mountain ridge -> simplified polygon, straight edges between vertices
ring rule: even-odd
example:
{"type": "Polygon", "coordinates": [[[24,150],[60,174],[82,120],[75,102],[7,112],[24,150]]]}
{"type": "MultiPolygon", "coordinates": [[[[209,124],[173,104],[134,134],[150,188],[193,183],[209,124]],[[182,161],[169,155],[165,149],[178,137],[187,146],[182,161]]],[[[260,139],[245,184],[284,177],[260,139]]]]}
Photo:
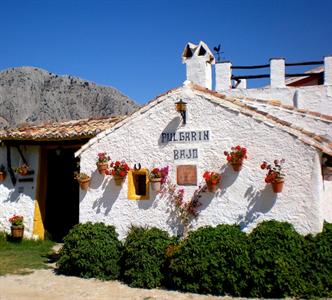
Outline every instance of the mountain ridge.
{"type": "Polygon", "coordinates": [[[6,69],[0,72],[0,127],[15,127],[23,123],[39,124],[43,122],[55,122],[73,120],[96,117],[126,115],[131,113],[139,107],[134,101],[122,93],[114,87],[99,85],[91,81],[74,76],[68,75],[59,75],[37,67],[25,66],[6,69]]]}

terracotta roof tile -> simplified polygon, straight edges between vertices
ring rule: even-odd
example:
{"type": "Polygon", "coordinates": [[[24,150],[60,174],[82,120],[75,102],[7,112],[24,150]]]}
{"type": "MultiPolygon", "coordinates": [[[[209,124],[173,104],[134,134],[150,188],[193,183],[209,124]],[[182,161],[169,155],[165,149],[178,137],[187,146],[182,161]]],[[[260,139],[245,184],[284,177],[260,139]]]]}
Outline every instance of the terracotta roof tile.
{"type": "Polygon", "coordinates": [[[111,127],[124,118],[125,117],[102,117],[98,118],[93,118],[67,121],[63,122],[46,123],[39,125],[29,125],[25,124],[17,128],[15,128],[0,130],[0,140],[20,140],[43,141],[72,140],[86,138],[90,138],[95,136],[102,131],[111,127]]]}

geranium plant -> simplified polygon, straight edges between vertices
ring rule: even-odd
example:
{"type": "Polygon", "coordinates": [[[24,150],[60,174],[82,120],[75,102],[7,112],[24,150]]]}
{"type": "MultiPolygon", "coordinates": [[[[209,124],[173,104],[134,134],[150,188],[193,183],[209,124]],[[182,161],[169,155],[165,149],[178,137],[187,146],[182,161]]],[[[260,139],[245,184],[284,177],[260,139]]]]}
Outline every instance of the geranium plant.
{"type": "Polygon", "coordinates": [[[96,163],[99,173],[103,175],[107,175],[108,173],[108,167],[109,169],[108,162],[110,161],[110,157],[108,156],[106,152],[100,152],[102,153],[98,153],[97,157],[97,161],[96,163]]]}
{"type": "Polygon", "coordinates": [[[149,179],[152,180],[156,179],[160,179],[161,183],[164,183],[168,175],[169,169],[169,168],[167,165],[166,167],[160,168],[154,168],[150,171],[149,175],[149,179]]]}
{"type": "Polygon", "coordinates": [[[110,160],[110,156],[108,156],[106,152],[101,152],[97,154],[97,164],[101,164],[108,163],[110,160]]]}
{"type": "Polygon", "coordinates": [[[127,163],[124,160],[120,161],[111,162],[110,168],[111,166],[110,172],[112,176],[125,177],[130,169],[127,163]]]}
{"type": "Polygon", "coordinates": [[[228,163],[229,163],[232,165],[235,171],[238,171],[242,168],[240,167],[236,167],[234,168],[234,165],[242,165],[244,159],[247,159],[247,149],[244,147],[240,147],[242,146],[238,145],[234,147],[231,147],[231,151],[230,152],[226,151],[224,151],[224,154],[227,158],[228,163]]]}
{"type": "Polygon", "coordinates": [[[20,166],[14,169],[15,172],[19,174],[24,176],[25,174],[26,176],[29,170],[29,166],[28,165],[24,163],[25,164],[23,164],[20,166]]]}
{"type": "Polygon", "coordinates": [[[221,175],[219,173],[206,171],[203,175],[203,177],[205,180],[207,184],[217,185],[221,180],[221,175]]]}
{"type": "Polygon", "coordinates": [[[74,175],[74,179],[75,179],[80,182],[81,181],[85,181],[90,180],[90,176],[85,173],[80,172],[79,174],[79,172],[75,172],[74,175]]]}
{"type": "Polygon", "coordinates": [[[283,165],[285,161],[285,159],[281,159],[280,161],[276,159],[275,161],[274,159],[273,165],[271,164],[269,164],[265,161],[263,161],[261,165],[261,169],[265,169],[268,170],[268,173],[266,174],[265,181],[267,183],[283,182],[284,180],[285,175],[282,170],[283,165]]]}
{"type": "Polygon", "coordinates": [[[207,187],[210,192],[215,192],[216,190],[217,184],[219,184],[221,180],[221,174],[215,172],[211,172],[207,171],[203,174],[203,178],[205,179],[207,187]]]}
{"type": "Polygon", "coordinates": [[[10,222],[12,226],[18,226],[23,225],[23,216],[18,215],[14,214],[10,219],[9,217],[9,222],[10,222]]]}

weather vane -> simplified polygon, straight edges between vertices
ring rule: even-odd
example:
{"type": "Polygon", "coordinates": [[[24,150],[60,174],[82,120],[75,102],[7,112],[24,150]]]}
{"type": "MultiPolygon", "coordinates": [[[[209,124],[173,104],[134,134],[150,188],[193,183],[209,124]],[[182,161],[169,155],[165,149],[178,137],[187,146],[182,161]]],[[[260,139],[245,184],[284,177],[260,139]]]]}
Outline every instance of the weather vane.
{"type": "Polygon", "coordinates": [[[221,54],[223,53],[225,53],[220,51],[221,47],[220,43],[217,47],[214,47],[214,50],[217,55],[217,62],[221,62],[221,54]]]}

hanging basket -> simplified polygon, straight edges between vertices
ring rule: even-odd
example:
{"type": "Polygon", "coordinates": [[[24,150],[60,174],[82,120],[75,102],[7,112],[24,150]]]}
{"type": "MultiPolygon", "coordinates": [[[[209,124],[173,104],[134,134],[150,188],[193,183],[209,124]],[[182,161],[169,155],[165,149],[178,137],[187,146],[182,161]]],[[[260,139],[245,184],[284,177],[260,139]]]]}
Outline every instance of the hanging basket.
{"type": "Polygon", "coordinates": [[[242,168],[242,162],[237,162],[239,163],[231,163],[232,167],[235,172],[239,172],[242,168]]]}
{"type": "Polygon", "coordinates": [[[114,175],[113,177],[116,185],[119,186],[121,186],[124,181],[125,177],[117,176],[119,175],[114,175]]]}
{"type": "Polygon", "coordinates": [[[208,191],[214,193],[216,192],[217,188],[217,184],[206,183],[208,191]]]}
{"type": "Polygon", "coordinates": [[[100,174],[105,175],[106,175],[106,171],[108,170],[108,163],[101,163],[97,162],[97,168],[100,174]]]}
{"type": "Polygon", "coordinates": [[[0,182],[3,182],[5,180],[6,176],[6,172],[0,172],[0,182]]]}
{"type": "Polygon", "coordinates": [[[82,180],[79,180],[80,188],[83,190],[87,190],[89,187],[90,183],[90,179],[86,179],[82,180]]]}
{"type": "Polygon", "coordinates": [[[24,234],[24,225],[15,225],[11,226],[11,233],[12,237],[18,239],[22,239],[24,234]]]}
{"type": "Polygon", "coordinates": [[[279,182],[275,182],[271,183],[272,187],[274,193],[281,193],[283,189],[284,181],[277,181],[279,182]]]}
{"type": "Polygon", "coordinates": [[[161,188],[161,178],[153,178],[148,181],[150,181],[152,190],[156,192],[160,192],[161,188]]]}

